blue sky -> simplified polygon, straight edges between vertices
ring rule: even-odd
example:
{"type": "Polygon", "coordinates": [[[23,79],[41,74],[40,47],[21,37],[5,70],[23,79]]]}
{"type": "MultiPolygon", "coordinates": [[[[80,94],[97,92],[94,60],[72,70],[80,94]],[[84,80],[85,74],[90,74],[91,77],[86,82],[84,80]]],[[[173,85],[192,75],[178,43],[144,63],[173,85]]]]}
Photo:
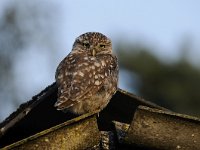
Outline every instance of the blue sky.
{"type": "MultiPolygon", "coordinates": [[[[38,0],[36,3],[49,6],[45,3],[51,3],[55,4],[57,10],[58,8],[61,16],[56,16],[60,19],[57,24],[58,30],[62,30],[63,42],[65,47],[70,50],[74,39],[82,33],[90,31],[98,31],[104,33],[113,39],[113,43],[117,42],[116,39],[122,37],[126,40],[132,41],[136,40],[140,40],[156,46],[161,51],[165,53],[174,53],[174,49],[176,49],[180,41],[186,36],[192,38],[193,44],[199,47],[200,39],[200,1],[196,0],[149,0],[125,0],[127,1],[119,0],[100,0],[102,1],[94,0],[86,0],[82,1],[78,0],[70,0],[66,1],[60,0],[38,0]]],[[[0,4],[0,15],[5,6],[14,0],[1,0],[0,4]]]]}
{"type": "Polygon", "coordinates": [[[89,31],[99,31],[105,33],[113,39],[113,43],[117,42],[115,38],[118,36],[122,36],[123,39],[131,41],[138,40],[144,41],[148,44],[158,48],[157,49],[156,53],[164,54],[164,56],[168,55],[172,57],[179,54],[177,50],[181,43],[184,38],[191,38],[194,46],[199,47],[200,39],[200,1],[190,0],[175,0],[171,1],[167,0],[152,0],[148,1],[142,0],[128,0],[124,1],[120,0],[117,1],[113,0],[105,1],[107,0],[97,1],[99,0],[89,1],[90,0],[83,1],[79,1],[75,0],[66,2],[66,7],[68,12],[66,15],[66,19],[68,20],[67,27],[66,26],[69,39],[68,40],[70,46],[74,39],[74,38],[81,33],[89,31]]]}

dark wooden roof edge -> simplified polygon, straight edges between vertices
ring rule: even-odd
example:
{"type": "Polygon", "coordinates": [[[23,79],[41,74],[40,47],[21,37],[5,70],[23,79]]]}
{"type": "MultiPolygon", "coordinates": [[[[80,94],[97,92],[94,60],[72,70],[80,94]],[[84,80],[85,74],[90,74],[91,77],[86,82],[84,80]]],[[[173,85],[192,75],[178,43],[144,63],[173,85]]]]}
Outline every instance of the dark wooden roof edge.
{"type": "Polygon", "coordinates": [[[71,125],[73,128],[73,124],[81,121],[93,116],[95,117],[94,115],[98,113],[96,112],[92,112],[94,113],[88,113],[77,117],[62,123],[52,127],[48,129],[44,130],[40,132],[30,136],[26,138],[11,144],[11,145],[6,146],[5,149],[8,149],[13,148],[17,146],[21,145],[27,142],[28,141],[30,141],[38,138],[42,136],[45,136],[51,132],[54,132],[66,126],[67,126],[71,125]]]}
{"type": "Polygon", "coordinates": [[[144,105],[146,105],[150,107],[157,108],[158,109],[172,111],[168,109],[158,105],[154,103],[144,99],[145,98],[143,98],[132,93],[126,91],[119,88],[118,87],[118,91],[133,98],[134,99],[138,100],[139,101],[144,105]]]}
{"type": "MultiPolygon", "coordinates": [[[[23,104],[13,113],[0,124],[0,136],[1,142],[0,148],[20,141],[25,141],[22,139],[27,139],[34,140],[32,135],[38,135],[34,137],[37,138],[41,136],[45,138],[47,132],[51,134],[53,130],[58,131],[65,126],[67,130],[70,129],[68,125],[73,126],[80,124],[79,120],[86,118],[90,118],[91,115],[95,120],[95,124],[99,126],[95,132],[105,131],[116,136],[114,133],[119,130],[122,135],[116,143],[116,146],[124,146],[124,145],[133,147],[138,145],[141,146],[148,147],[149,143],[149,140],[143,140],[147,137],[145,134],[149,135],[149,138],[152,139],[150,147],[156,148],[157,144],[155,145],[155,135],[159,135],[161,140],[159,143],[162,147],[167,145],[161,141],[163,138],[169,138],[169,142],[174,135],[182,135],[182,129],[184,129],[184,135],[180,138],[191,140],[190,143],[199,141],[200,122],[199,118],[187,115],[176,113],[146,100],[140,97],[119,88],[118,90],[111,100],[107,107],[99,113],[97,119],[95,116],[96,112],[74,117],[67,119],[68,114],[55,110],[54,104],[57,98],[57,87],[55,82],[36,95],[30,100],[23,104]],[[123,128],[117,128],[117,124],[113,121],[119,122],[123,128]],[[116,127],[116,129],[113,128],[113,122],[116,127]],[[139,136],[141,140],[137,140],[139,136]],[[126,138],[127,142],[123,142],[126,138]],[[119,140],[122,139],[122,144],[119,140]],[[191,137],[188,136],[189,133],[191,137]]],[[[177,145],[180,146],[189,145],[187,144],[177,145]]],[[[106,132],[106,136],[109,137],[109,136],[106,132]]],[[[41,138],[43,143],[44,138],[41,138]]],[[[171,145],[168,141],[168,145],[171,146],[171,145]]],[[[184,140],[177,140],[180,142],[184,140]]]]}
{"type": "Polygon", "coordinates": [[[54,82],[43,90],[38,94],[32,97],[32,99],[20,105],[18,109],[7,117],[4,121],[0,123],[0,137],[11,127],[16,123],[22,119],[25,116],[39,103],[44,100],[53,93],[57,91],[56,83],[54,82]]]}
{"type": "Polygon", "coordinates": [[[134,146],[137,145],[144,148],[151,149],[190,149],[194,150],[200,148],[200,119],[195,117],[181,114],[157,109],[144,106],[139,106],[136,111],[133,119],[128,130],[125,130],[126,134],[124,138],[124,143],[134,146]]]}
{"type": "Polygon", "coordinates": [[[170,111],[162,110],[154,108],[146,107],[148,106],[144,106],[140,105],[142,106],[138,106],[138,109],[147,110],[148,112],[159,113],[163,115],[171,115],[169,116],[174,117],[184,119],[190,122],[196,122],[200,123],[200,118],[197,117],[184,114],[182,114],[170,111]]]}

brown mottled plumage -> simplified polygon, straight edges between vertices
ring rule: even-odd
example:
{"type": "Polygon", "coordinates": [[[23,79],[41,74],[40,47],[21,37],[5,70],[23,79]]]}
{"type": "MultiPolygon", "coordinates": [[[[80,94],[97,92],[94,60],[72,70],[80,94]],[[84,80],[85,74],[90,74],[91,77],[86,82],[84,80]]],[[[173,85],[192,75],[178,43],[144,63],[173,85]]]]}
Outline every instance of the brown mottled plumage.
{"type": "Polygon", "coordinates": [[[69,110],[76,114],[82,114],[99,110],[99,111],[105,108],[112,96],[117,90],[118,74],[118,66],[117,59],[112,53],[112,45],[110,40],[104,35],[100,33],[96,32],[88,32],[78,37],[74,42],[72,51],[62,61],[59,65],[56,72],[56,82],[58,86],[58,99],[54,106],[59,110],[69,110]]]}

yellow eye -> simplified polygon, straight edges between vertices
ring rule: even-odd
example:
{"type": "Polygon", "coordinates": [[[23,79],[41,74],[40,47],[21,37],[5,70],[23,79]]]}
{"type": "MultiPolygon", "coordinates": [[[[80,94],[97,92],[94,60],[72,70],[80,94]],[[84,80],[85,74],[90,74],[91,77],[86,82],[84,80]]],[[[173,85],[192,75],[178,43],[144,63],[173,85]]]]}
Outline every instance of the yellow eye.
{"type": "Polygon", "coordinates": [[[101,48],[105,48],[105,44],[100,44],[99,47],[101,48]]]}
{"type": "Polygon", "coordinates": [[[90,44],[88,43],[83,43],[83,45],[84,47],[89,48],[90,46],[90,44]]]}

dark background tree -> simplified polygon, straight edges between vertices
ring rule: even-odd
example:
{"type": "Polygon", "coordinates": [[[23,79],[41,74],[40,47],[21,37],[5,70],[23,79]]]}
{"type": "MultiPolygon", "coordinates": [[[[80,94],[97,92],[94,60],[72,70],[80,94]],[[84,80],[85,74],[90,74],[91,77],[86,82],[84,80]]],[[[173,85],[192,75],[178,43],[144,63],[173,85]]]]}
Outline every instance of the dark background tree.
{"type": "Polygon", "coordinates": [[[132,79],[132,87],[136,87],[139,94],[141,96],[148,100],[152,101],[166,107],[178,112],[190,114],[200,116],[200,111],[199,107],[200,105],[200,92],[198,92],[200,85],[200,69],[195,66],[188,60],[183,51],[182,56],[179,60],[169,62],[163,61],[151,53],[149,48],[143,45],[135,46],[129,43],[122,43],[115,47],[117,47],[118,56],[120,61],[120,66],[134,75],[132,79]],[[139,80],[139,82],[133,82],[133,80],[139,80]],[[134,78],[136,73],[137,79],[134,78]]]}
{"type": "MultiPolygon", "coordinates": [[[[58,38],[55,38],[59,32],[55,30],[56,23],[59,19],[59,10],[55,8],[57,7],[53,2],[45,3],[45,1],[41,1],[37,0],[35,1],[18,0],[14,1],[10,1],[9,5],[4,8],[0,17],[0,111],[0,120],[4,118],[19,106],[23,102],[28,100],[35,94],[36,94],[44,88],[44,82],[46,85],[50,84],[49,78],[44,76],[53,70],[55,70],[57,64],[54,63],[58,56],[57,49],[59,49],[58,38]],[[39,72],[36,75],[35,72],[39,72]]],[[[54,74],[49,74],[49,75],[53,80],[54,74]]]]}

